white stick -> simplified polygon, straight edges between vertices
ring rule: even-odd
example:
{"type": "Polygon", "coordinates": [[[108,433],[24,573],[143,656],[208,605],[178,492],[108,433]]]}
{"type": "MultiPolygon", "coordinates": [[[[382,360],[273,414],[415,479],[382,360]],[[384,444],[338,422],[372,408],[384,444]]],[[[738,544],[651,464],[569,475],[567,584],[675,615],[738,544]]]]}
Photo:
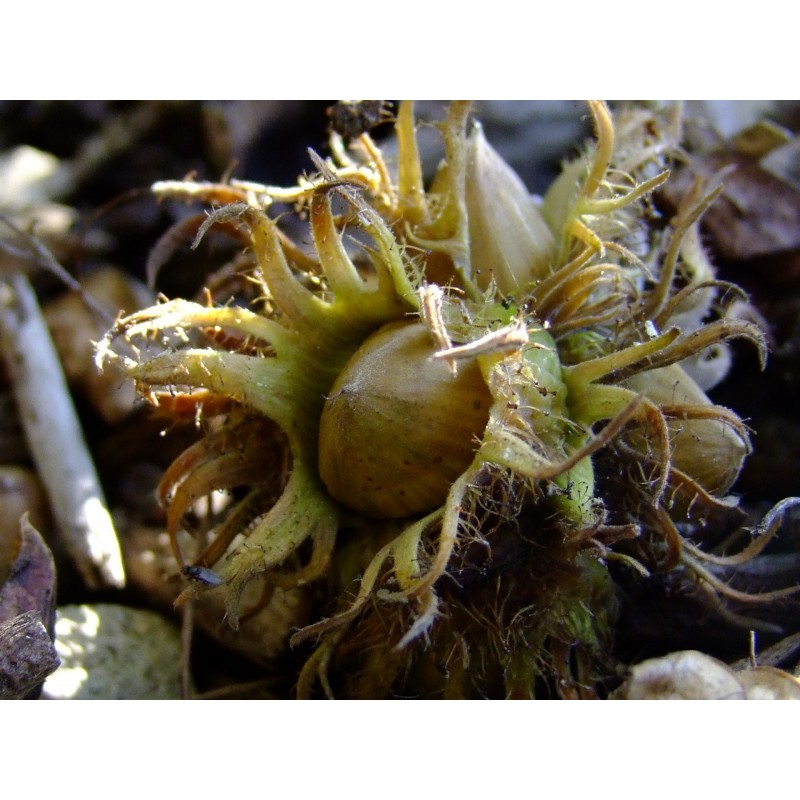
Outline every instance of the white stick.
{"type": "Polygon", "coordinates": [[[32,287],[23,275],[16,273],[0,283],[0,335],[22,423],[34,461],[48,493],[53,514],[70,552],[87,584],[91,588],[124,587],[125,577],[119,543],[94,466],[86,446],[78,419],[60,363],[32,287]]]}

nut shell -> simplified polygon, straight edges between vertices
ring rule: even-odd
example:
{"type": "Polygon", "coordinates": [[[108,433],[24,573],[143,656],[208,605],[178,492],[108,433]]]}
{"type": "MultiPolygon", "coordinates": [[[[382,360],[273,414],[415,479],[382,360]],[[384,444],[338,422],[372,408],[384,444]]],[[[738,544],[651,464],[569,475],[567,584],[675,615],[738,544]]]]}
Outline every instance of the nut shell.
{"type": "MultiPolygon", "coordinates": [[[[670,435],[672,464],[695,480],[698,484],[711,493],[721,494],[727,491],[736,481],[749,449],[748,444],[736,429],[721,419],[688,419],[672,418],[667,423],[670,435]]],[[[714,408],[712,402],[680,365],[674,364],[667,367],[652,370],[632,376],[624,382],[627,387],[641,393],[662,407],[666,405],[679,411],[681,406],[714,408]]]]}
{"type": "Polygon", "coordinates": [[[334,499],[355,510],[374,518],[400,518],[434,509],[443,503],[453,481],[469,466],[487,422],[492,398],[476,363],[462,363],[454,377],[445,361],[431,358],[435,350],[426,327],[420,323],[395,323],[385,326],[365,341],[338,376],[322,413],[319,446],[319,473],[334,499]]]}

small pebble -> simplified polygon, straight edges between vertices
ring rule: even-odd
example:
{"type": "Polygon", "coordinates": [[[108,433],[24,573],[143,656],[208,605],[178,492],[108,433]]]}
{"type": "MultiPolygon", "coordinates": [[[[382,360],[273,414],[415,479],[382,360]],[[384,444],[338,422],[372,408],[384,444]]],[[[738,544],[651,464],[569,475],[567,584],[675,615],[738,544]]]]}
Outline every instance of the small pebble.
{"type": "Polygon", "coordinates": [[[45,682],[41,699],[180,699],[181,632],[157,613],[110,604],[62,606],[57,610],[56,633],[56,649],[62,665],[45,682]]]}

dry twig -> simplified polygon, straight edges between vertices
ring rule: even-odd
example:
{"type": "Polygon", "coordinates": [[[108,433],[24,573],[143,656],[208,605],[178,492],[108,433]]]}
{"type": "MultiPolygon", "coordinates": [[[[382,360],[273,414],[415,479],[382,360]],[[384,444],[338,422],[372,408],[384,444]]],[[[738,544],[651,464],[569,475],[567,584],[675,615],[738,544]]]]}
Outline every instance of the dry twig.
{"type": "Polygon", "coordinates": [[[87,584],[92,588],[124,586],[125,577],[119,544],[94,465],[86,447],[76,412],[55,350],[32,287],[22,274],[13,274],[0,284],[0,335],[22,422],[34,460],[49,496],[54,516],[65,538],[67,546],[87,584]]]}

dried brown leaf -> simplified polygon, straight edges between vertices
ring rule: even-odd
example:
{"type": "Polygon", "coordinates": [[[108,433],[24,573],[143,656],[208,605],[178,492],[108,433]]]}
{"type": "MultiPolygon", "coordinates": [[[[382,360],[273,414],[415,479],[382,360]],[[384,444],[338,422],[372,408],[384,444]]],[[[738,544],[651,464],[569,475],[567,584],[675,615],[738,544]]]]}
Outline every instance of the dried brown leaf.
{"type": "Polygon", "coordinates": [[[728,260],[742,260],[800,248],[800,192],[762,168],[754,158],[739,154],[713,154],[694,158],[689,166],[676,172],[661,193],[671,206],[677,207],[681,198],[689,191],[697,176],[708,178],[724,169],[731,169],[724,177],[722,194],[706,213],[703,219],[703,229],[710,236],[715,251],[728,260]]]}

